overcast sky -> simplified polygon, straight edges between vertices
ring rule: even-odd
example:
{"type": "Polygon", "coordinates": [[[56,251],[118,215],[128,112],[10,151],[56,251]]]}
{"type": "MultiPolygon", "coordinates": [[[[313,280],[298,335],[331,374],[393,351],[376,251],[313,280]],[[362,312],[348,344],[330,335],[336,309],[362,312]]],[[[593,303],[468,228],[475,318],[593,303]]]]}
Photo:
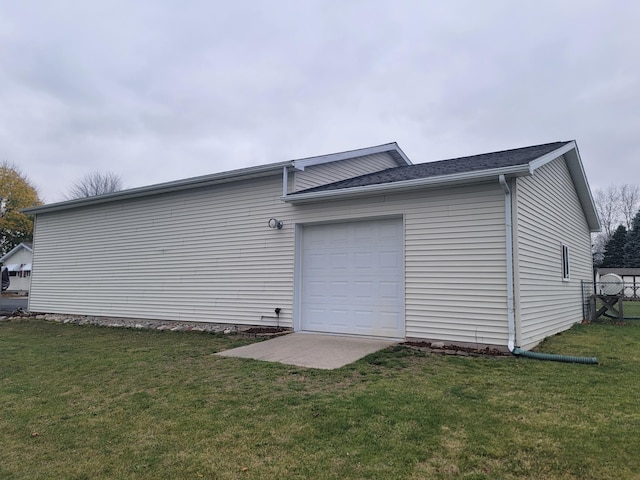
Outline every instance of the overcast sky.
{"type": "Polygon", "coordinates": [[[244,167],[342,151],[396,141],[413,162],[419,163],[564,140],[577,140],[591,189],[640,181],[640,2],[617,0],[542,1],[316,0],[270,1],[113,0],[0,0],[0,158],[18,165],[37,187],[46,203],[60,201],[75,179],[95,171],[111,171],[121,176],[126,187],[135,187],[244,167]]]}

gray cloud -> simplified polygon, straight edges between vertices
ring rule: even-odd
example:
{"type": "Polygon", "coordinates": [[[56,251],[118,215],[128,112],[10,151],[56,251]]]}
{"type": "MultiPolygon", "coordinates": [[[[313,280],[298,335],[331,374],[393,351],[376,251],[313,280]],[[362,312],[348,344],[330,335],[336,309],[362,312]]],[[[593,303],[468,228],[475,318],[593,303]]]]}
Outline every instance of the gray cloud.
{"type": "Polygon", "coordinates": [[[0,157],[17,163],[40,188],[47,202],[57,201],[74,179],[94,170],[110,170],[122,175],[126,185],[131,187],[264,163],[397,141],[415,163],[566,139],[577,139],[592,187],[633,182],[638,170],[640,65],[635,61],[640,7],[630,2],[579,1],[518,3],[506,2],[359,1],[338,3],[326,1],[219,2],[25,1],[0,6],[0,157]]]}

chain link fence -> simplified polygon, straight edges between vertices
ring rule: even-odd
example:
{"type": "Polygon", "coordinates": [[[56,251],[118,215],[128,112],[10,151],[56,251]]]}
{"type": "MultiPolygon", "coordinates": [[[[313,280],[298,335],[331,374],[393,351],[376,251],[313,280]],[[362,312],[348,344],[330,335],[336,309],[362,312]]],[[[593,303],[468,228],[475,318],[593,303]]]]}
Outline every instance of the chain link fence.
{"type": "Polygon", "coordinates": [[[622,282],[624,284],[608,282],[588,282],[582,281],[583,314],[585,319],[594,320],[605,318],[611,319],[640,320],[640,282],[622,282]],[[612,291],[620,291],[615,295],[606,294],[612,291]],[[620,308],[623,311],[618,315],[620,308]]]}

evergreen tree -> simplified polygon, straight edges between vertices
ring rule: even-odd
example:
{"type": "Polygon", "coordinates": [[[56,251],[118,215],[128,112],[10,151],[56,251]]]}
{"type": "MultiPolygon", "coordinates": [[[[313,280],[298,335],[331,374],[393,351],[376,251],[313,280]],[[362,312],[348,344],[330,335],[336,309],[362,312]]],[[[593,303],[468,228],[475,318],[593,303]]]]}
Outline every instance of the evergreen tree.
{"type": "Polygon", "coordinates": [[[628,235],[626,227],[620,224],[606,244],[603,259],[599,266],[606,268],[620,268],[625,266],[625,246],[627,241],[628,235]]]}
{"type": "Polygon", "coordinates": [[[631,229],[627,235],[627,240],[624,249],[624,267],[633,268],[640,268],[640,210],[633,219],[631,229]]]}

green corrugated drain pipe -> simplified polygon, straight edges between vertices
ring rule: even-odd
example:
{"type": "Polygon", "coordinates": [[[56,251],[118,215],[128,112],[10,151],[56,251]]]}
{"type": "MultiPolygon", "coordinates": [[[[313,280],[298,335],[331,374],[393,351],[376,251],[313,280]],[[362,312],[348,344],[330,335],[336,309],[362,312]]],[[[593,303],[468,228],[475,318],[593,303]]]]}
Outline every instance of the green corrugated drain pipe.
{"type": "Polygon", "coordinates": [[[553,354],[541,353],[526,351],[517,347],[511,352],[515,355],[541,360],[555,361],[569,363],[592,364],[598,364],[598,361],[596,357],[585,357],[569,356],[553,354]]]}

